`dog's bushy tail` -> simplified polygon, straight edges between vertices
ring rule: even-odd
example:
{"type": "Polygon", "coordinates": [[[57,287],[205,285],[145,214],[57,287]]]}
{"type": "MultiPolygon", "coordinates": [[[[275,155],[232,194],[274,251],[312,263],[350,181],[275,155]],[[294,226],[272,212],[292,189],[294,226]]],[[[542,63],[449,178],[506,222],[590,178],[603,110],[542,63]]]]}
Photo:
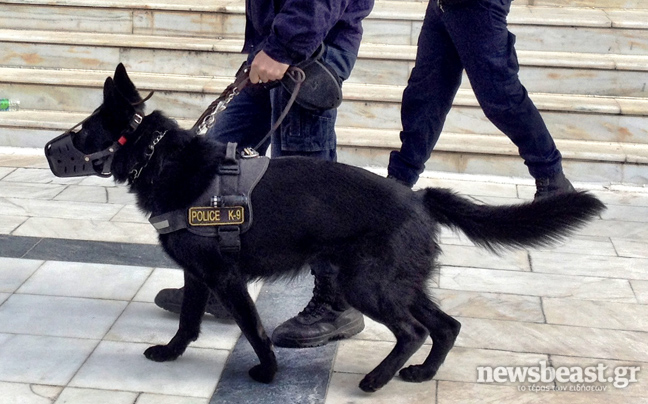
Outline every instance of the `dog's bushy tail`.
{"type": "Polygon", "coordinates": [[[417,192],[422,194],[424,204],[431,216],[441,224],[462,231],[476,244],[495,252],[504,247],[538,247],[550,245],[564,238],[595,217],[605,209],[605,205],[596,197],[586,192],[569,193],[540,200],[517,205],[498,206],[477,204],[446,189],[428,188],[417,192]]]}

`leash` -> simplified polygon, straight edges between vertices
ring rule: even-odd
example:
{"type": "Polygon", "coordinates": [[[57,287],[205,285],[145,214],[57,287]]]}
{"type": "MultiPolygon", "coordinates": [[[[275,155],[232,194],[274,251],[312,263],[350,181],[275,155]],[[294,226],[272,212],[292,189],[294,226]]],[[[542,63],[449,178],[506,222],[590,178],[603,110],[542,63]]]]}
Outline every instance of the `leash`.
{"type": "MultiPolygon", "coordinates": [[[[216,120],[216,115],[226,109],[228,105],[234,97],[247,87],[254,84],[250,82],[249,75],[249,66],[244,63],[239,70],[233,83],[229,85],[217,99],[213,101],[198,119],[191,130],[198,135],[205,135],[209,129],[213,126],[216,120]]],[[[306,77],[304,71],[298,67],[290,66],[282,80],[290,79],[294,82],[295,86],[289,99],[281,114],[269,131],[253,149],[247,152],[252,153],[267,141],[276,131],[285,118],[296,99],[302,84],[306,77]]],[[[279,81],[264,86],[269,89],[279,85],[279,81]]]]}

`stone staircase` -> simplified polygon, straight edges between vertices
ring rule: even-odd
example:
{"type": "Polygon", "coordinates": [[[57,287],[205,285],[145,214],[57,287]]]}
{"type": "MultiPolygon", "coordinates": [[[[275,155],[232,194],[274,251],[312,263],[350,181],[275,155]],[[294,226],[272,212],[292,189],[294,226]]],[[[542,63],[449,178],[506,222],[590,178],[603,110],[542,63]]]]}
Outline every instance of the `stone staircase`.
{"type": "MultiPolygon", "coordinates": [[[[244,57],[240,54],[244,25],[244,4],[242,0],[160,0],[144,3],[132,0],[0,0],[0,96],[21,100],[21,111],[0,113],[0,146],[42,147],[46,141],[80,121],[101,102],[103,82],[119,61],[125,64],[139,89],[157,91],[149,104],[149,110],[160,108],[187,128],[230,81],[244,57]]],[[[648,1],[639,0],[516,0],[509,18],[510,30],[516,34],[521,78],[544,117],[563,154],[568,175],[576,181],[648,184],[648,1]]],[[[356,68],[344,87],[345,101],[340,108],[337,128],[340,160],[354,164],[386,166],[389,151],[399,147],[400,99],[416,54],[415,45],[427,2],[377,0],[375,9],[365,23],[365,34],[356,68]]],[[[524,177],[528,175],[514,145],[485,118],[478,105],[465,79],[432,160],[427,164],[430,170],[524,177]]]]}

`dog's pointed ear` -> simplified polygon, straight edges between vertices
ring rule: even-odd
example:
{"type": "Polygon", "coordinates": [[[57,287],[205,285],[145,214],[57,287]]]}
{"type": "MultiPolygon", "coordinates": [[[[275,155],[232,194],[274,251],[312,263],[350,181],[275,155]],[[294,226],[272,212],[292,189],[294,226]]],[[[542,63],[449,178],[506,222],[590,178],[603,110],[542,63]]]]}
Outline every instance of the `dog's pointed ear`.
{"type": "Polygon", "coordinates": [[[103,91],[104,102],[109,99],[113,98],[115,91],[115,84],[112,78],[110,77],[109,77],[105,79],[103,91]]]}
{"type": "Polygon", "coordinates": [[[129,77],[126,70],[125,66],[121,63],[119,63],[115,70],[114,77],[114,82],[118,91],[132,104],[138,103],[142,101],[141,97],[135,86],[129,77]]]}

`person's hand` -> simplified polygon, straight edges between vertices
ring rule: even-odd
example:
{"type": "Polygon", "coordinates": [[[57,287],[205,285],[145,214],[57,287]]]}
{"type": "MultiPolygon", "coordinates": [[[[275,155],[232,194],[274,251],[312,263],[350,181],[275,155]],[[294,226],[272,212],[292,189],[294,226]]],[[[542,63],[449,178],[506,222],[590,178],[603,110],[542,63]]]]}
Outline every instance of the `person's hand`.
{"type": "Polygon", "coordinates": [[[271,81],[282,79],[289,66],[289,65],[274,60],[263,51],[260,51],[255,57],[250,67],[250,72],[249,74],[250,82],[254,84],[259,83],[267,83],[271,81]]]}

